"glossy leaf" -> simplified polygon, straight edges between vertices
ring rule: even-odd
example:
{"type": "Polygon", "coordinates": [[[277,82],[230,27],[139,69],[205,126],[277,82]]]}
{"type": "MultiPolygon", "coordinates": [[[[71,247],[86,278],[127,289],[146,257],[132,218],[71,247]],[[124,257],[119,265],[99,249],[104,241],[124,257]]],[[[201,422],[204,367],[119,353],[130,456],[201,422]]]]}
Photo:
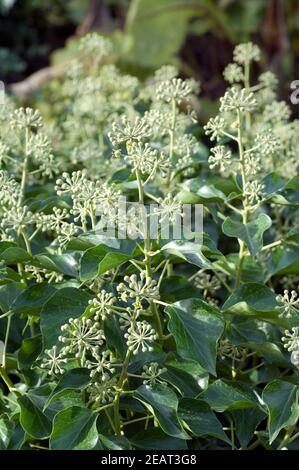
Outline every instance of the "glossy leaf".
{"type": "Polygon", "coordinates": [[[265,231],[271,227],[272,223],[271,219],[268,215],[264,214],[260,214],[256,219],[246,224],[243,224],[228,217],[224,222],[222,226],[223,233],[229,237],[234,237],[244,241],[248,249],[253,256],[259,252],[263,246],[263,236],[265,231]]]}
{"type": "Polygon", "coordinates": [[[201,436],[211,436],[229,443],[229,440],[222,428],[221,424],[212,411],[207,403],[201,400],[188,398],[179,399],[178,417],[188,426],[193,435],[200,437],[201,436]]]}
{"type": "Polygon", "coordinates": [[[153,387],[142,385],[136,391],[134,395],[137,399],[143,403],[144,405],[157,420],[163,431],[170,436],[182,439],[189,439],[188,434],[184,432],[180,424],[177,416],[178,400],[176,394],[171,389],[164,385],[156,385],[153,387]]]}
{"type": "Polygon", "coordinates": [[[92,449],[96,446],[98,439],[98,434],[96,424],[97,414],[86,408],[72,406],[61,411],[55,416],[53,424],[53,430],[50,437],[50,446],[51,450],[85,450],[92,449]]]}
{"type": "Polygon", "coordinates": [[[170,319],[168,326],[175,340],[178,354],[183,358],[198,361],[203,368],[215,375],[216,371],[215,365],[216,361],[216,344],[222,333],[224,328],[224,321],[218,310],[200,299],[191,299],[184,301],[178,302],[167,308],[166,311],[170,319]]]}
{"type": "Polygon", "coordinates": [[[267,407],[269,415],[269,420],[268,424],[270,443],[273,442],[278,435],[281,429],[295,424],[299,417],[298,392],[298,386],[292,383],[279,380],[275,380],[267,385],[264,390],[262,397],[267,407]]]}
{"type": "Polygon", "coordinates": [[[38,403],[36,403],[34,397],[29,395],[22,395],[18,400],[20,407],[21,412],[20,415],[20,422],[25,432],[34,438],[39,439],[44,439],[48,437],[51,433],[52,425],[51,421],[43,412],[38,403]]]}
{"type": "Polygon", "coordinates": [[[81,290],[73,288],[65,288],[56,292],[48,301],[44,306],[41,312],[41,331],[42,331],[44,347],[49,348],[57,343],[58,336],[60,335],[62,325],[68,322],[69,319],[78,317],[83,314],[86,307],[91,296],[85,292],[81,290]]]}

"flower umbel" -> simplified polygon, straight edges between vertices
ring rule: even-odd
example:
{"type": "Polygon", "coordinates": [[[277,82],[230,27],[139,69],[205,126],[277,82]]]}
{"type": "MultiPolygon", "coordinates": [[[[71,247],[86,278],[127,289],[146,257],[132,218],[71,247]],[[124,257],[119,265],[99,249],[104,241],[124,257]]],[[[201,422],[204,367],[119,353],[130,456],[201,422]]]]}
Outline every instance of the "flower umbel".
{"type": "Polygon", "coordinates": [[[62,325],[61,330],[63,335],[59,336],[58,340],[66,345],[63,349],[65,354],[74,353],[77,359],[83,360],[87,351],[92,351],[96,348],[102,345],[105,339],[104,332],[99,327],[99,323],[85,317],[78,319],[70,318],[68,323],[62,325]]]}
{"type": "Polygon", "coordinates": [[[51,349],[48,349],[43,352],[45,352],[45,356],[42,361],[41,368],[46,369],[49,375],[54,375],[63,374],[64,372],[63,365],[67,363],[68,359],[64,357],[64,356],[63,352],[58,352],[57,347],[55,344],[51,349]]]}
{"type": "Polygon", "coordinates": [[[281,303],[280,310],[280,315],[278,316],[282,317],[291,318],[293,313],[299,310],[296,308],[299,307],[299,299],[297,293],[293,289],[290,293],[288,290],[284,290],[284,291],[283,295],[279,295],[275,298],[280,305],[281,303]]]}
{"type": "Polygon", "coordinates": [[[140,350],[143,352],[154,350],[152,344],[156,340],[157,336],[155,331],[150,324],[144,321],[138,321],[127,329],[127,333],[124,335],[127,343],[128,349],[132,351],[133,355],[136,355],[140,350]]]}

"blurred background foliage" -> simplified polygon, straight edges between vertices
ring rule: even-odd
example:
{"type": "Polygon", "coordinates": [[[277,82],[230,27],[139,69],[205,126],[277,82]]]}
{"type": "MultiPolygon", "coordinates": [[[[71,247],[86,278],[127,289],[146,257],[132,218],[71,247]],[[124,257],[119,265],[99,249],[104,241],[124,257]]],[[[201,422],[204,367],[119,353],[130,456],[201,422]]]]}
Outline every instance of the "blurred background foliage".
{"type": "MultiPolygon", "coordinates": [[[[40,76],[36,88],[47,79],[52,77],[53,67],[67,68],[68,61],[78,53],[78,38],[91,30],[99,31],[110,36],[116,46],[117,56],[113,59],[119,67],[142,78],[149,75],[162,64],[174,64],[178,66],[183,76],[191,76],[201,81],[202,97],[207,106],[222,94],[225,86],[222,76],[223,69],[231,60],[234,44],[250,40],[259,44],[264,52],[263,69],[271,68],[280,78],[280,91],[283,98],[288,94],[290,81],[299,76],[299,0],[0,0],[0,79],[9,84],[24,82],[28,76],[50,66],[50,70],[40,76]]],[[[26,88],[11,85],[11,89],[26,96],[26,88]]]]}

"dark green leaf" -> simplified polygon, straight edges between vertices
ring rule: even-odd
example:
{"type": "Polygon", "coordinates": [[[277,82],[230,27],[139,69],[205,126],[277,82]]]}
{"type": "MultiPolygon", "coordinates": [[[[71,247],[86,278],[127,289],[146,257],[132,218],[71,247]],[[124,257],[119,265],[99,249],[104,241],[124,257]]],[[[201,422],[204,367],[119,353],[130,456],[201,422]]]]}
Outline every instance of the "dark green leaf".
{"type": "Polygon", "coordinates": [[[18,365],[20,369],[30,369],[32,365],[42,351],[42,335],[36,335],[38,336],[31,337],[23,340],[20,350],[18,352],[18,365]]]}
{"type": "Polygon", "coordinates": [[[250,252],[253,256],[259,252],[263,246],[263,236],[265,231],[271,227],[272,223],[271,219],[268,215],[264,214],[260,214],[256,219],[246,224],[236,221],[227,216],[226,220],[223,223],[222,228],[224,234],[230,237],[234,237],[240,239],[244,241],[250,252]]]}
{"type": "Polygon", "coordinates": [[[224,328],[224,321],[218,310],[200,299],[190,299],[178,302],[167,308],[166,311],[170,318],[169,323],[169,329],[173,336],[177,346],[177,352],[183,358],[198,361],[201,366],[211,373],[215,375],[216,371],[215,367],[216,361],[216,344],[222,333],[224,328]]]}
{"type": "Polygon", "coordinates": [[[269,413],[269,421],[268,425],[270,442],[271,443],[276,439],[281,429],[295,424],[299,417],[298,394],[298,386],[294,384],[280,380],[275,380],[266,386],[263,392],[262,398],[266,405],[269,413]]]}
{"type": "Polygon", "coordinates": [[[50,395],[47,401],[47,406],[53,399],[57,399],[66,390],[82,390],[90,381],[90,370],[83,368],[76,368],[65,372],[65,373],[61,378],[56,386],[50,395]]]}
{"type": "Polygon", "coordinates": [[[194,436],[212,436],[217,438],[226,442],[230,442],[222,428],[221,424],[212,411],[207,403],[201,400],[188,398],[183,398],[179,400],[178,417],[184,421],[194,436]]]}
{"type": "Polygon", "coordinates": [[[221,412],[228,410],[257,407],[258,405],[258,401],[256,396],[248,386],[244,384],[236,382],[230,382],[226,380],[221,380],[219,379],[210,385],[206,391],[202,392],[199,396],[199,398],[207,402],[214,411],[221,412]]]}
{"type": "Polygon", "coordinates": [[[44,439],[48,437],[51,433],[52,425],[51,421],[42,411],[39,404],[35,403],[34,397],[29,395],[24,395],[17,399],[21,409],[20,420],[21,424],[25,432],[34,438],[39,439],[44,439]]]}
{"type": "Polygon", "coordinates": [[[41,330],[43,337],[44,348],[49,348],[56,344],[61,331],[61,326],[67,322],[71,318],[76,318],[83,314],[86,307],[91,296],[84,291],[73,288],[65,288],[56,292],[44,306],[41,312],[41,330]]]}
{"type": "Polygon", "coordinates": [[[94,279],[97,275],[101,275],[109,270],[117,267],[131,258],[136,244],[130,240],[121,240],[118,247],[113,248],[103,244],[88,249],[83,255],[80,262],[80,279],[84,281],[94,279]]]}
{"type": "Polygon", "coordinates": [[[53,424],[53,430],[50,437],[50,446],[51,450],[87,450],[92,449],[96,446],[98,439],[98,434],[96,424],[97,414],[86,408],[76,406],[72,406],[61,411],[55,416],[53,424]]]}
{"type": "Polygon", "coordinates": [[[136,391],[134,395],[138,400],[142,402],[145,406],[156,419],[164,432],[169,435],[181,439],[189,439],[188,435],[183,430],[180,424],[177,416],[178,400],[176,394],[171,389],[164,385],[157,385],[153,387],[142,385],[136,391]]]}
{"type": "Polygon", "coordinates": [[[135,448],[139,449],[152,450],[187,450],[187,445],[185,441],[169,436],[163,432],[160,428],[150,428],[152,429],[142,430],[137,434],[132,437],[131,442],[135,448]]]}

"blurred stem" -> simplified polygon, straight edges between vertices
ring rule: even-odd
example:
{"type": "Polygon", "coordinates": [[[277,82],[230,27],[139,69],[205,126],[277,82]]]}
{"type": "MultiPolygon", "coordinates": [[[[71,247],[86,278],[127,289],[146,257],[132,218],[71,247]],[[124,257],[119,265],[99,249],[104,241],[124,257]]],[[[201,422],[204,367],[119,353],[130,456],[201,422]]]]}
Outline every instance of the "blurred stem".
{"type": "MultiPolygon", "coordinates": [[[[250,91],[250,61],[247,60],[244,65],[244,84],[245,88],[249,93],[250,91]]],[[[246,112],[246,129],[249,130],[251,126],[251,117],[250,112],[246,112]]]]}
{"type": "Polygon", "coordinates": [[[171,163],[172,165],[173,159],[174,149],[174,145],[175,129],[177,113],[177,108],[175,99],[172,99],[171,104],[172,115],[171,122],[171,127],[169,131],[170,142],[169,143],[169,163],[170,163],[166,184],[166,188],[169,189],[169,185],[171,180],[172,168],[171,163]]]}
{"type": "Polygon", "coordinates": [[[27,183],[28,171],[29,156],[28,149],[29,133],[29,129],[30,128],[26,127],[25,132],[24,153],[24,158],[22,174],[21,183],[20,194],[18,202],[20,206],[21,205],[24,199],[25,192],[27,183]]]}

